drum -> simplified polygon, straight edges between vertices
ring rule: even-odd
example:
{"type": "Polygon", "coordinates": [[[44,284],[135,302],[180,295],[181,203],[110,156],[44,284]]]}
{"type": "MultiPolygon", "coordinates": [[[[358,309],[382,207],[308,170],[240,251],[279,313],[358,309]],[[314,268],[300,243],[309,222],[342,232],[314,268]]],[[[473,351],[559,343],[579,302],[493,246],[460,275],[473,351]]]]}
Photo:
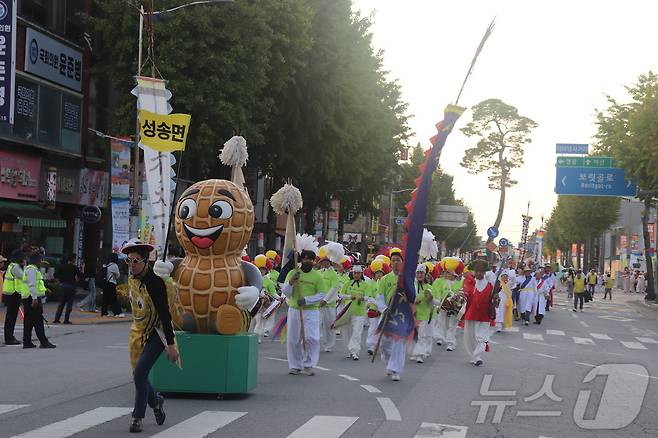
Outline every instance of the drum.
{"type": "Polygon", "coordinates": [[[460,292],[445,298],[441,306],[441,309],[450,312],[459,312],[467,300],[465,295],[460,292]]]}

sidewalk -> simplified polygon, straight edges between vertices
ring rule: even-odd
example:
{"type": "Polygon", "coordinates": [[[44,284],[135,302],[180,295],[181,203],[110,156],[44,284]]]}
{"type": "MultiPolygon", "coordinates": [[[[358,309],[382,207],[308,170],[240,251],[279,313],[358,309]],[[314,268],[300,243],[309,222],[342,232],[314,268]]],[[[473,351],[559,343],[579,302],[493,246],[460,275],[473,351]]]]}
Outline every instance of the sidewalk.
{"type": "MultiPolygon", "coordinates": [[[[121,323],[132,322],[132,315],[126,312],[126,316],[122,318],[118,318],[110,316],[100,316],[100,309],[99,313],[85,312],[81,311],[77,306],[77,304],[80,300],[76,298],[70,318],[73,325],[85,325],[100,324],[121,323]]],[[[44,304],[44,316],[51,324],[52,322],[59,302],[48,302],[44,304]]],[[[3,304],[0,308],[0,323],[4,323],[6,308],[3,304]]]]}

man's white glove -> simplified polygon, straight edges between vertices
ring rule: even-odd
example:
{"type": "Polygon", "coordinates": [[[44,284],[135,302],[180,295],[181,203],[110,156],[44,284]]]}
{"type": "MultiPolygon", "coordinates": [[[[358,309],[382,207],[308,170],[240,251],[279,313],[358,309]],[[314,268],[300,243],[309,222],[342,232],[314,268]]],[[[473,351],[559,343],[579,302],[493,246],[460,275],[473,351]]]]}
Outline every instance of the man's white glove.
{"type": "Polygon", "coordinates": [[[236,305],[241,309],[249,311],[254,307],[258,300],[260,296],[259,290],[253,286],[244,286],[238,288],[238,292],[235,298],[236,305]]]}
{"type": "Polygon", "coordinates": [[[166,278],[170,276],[174,268],[173,264],[169,261],[165,261],[157,260],[154,264],[153,268],[153,272],[158,276],[162,278],[166,278]]]}

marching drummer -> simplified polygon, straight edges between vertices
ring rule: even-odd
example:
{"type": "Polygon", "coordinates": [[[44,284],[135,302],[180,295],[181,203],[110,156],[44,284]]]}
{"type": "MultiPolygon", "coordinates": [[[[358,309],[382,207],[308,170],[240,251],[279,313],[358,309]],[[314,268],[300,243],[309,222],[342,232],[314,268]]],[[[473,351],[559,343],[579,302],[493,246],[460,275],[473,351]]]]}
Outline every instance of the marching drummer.
{"type": "Polygon", "coordinates": [[[359,360],[359,356],[361,349],[362,334],[366,316],[366,301],[370,294],[371,285],[364,279],[363,272],[363,267],[359,265],[353,265],[349,278],[345,283],[339,293],[340,302],[338,313],[336,320],[335,327],[341,326],[341,334],[347,353],[346,357],[355,360],[359,360]]]}
{"type": "Polygon", "coordinates": [[[461,317],[459,314],[466,301],[464,295],[459,293],[462,288],[463,281],[457,277],[463,273],[465,267],[461,259],[454,257],[446,257],[439,263],[439,269],[441,272],[441,277],[434,282],[432,286],[433,293],[436,305],[439,308],[435,326],[435,336],[437,345],[447,344],[446,351],[454,351],[457,345],[456,334],[457,326],[461,317]]]}

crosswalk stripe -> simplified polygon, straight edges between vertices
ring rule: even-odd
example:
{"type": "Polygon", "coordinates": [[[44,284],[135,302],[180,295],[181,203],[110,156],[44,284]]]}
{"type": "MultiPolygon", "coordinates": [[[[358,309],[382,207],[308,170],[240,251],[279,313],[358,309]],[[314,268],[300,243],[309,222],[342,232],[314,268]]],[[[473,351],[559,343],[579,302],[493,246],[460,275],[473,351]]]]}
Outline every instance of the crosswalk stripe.
{"type": "Polygon", "coordinates": [[[580,324],[584,327],[589,327],[589,324],[584,321],[580,321],[580,324]]]}
{"type": "Polygon", "coordinates": [[[643,350],[647,350],[647,346],[646,348],[642,343],[638,342],[637,342],[620,341],[622,345],[630,349],[643,350]]]}
{"type": "Polygon", "coordinates": [[[180,437],[193,438],[203,438],[247,414],[247,412],[208,411],[204,411],[159,433],[152,436],[152,438],[176,438],[180,437]]]}
{"type": "Polygon", "coordinates": [[[349,381],[359,381],[359,379],[348,375],[343,374],[339,374],[338,376],[344,378],[349,381]]]}
{"type": "Polygon", "coordinates": [[[125,415],[130,414],[133,408],[107,407],[100,407],[58,422],[50,424],[40,428],[32,430],[16,436],[15,438],[66,438],[88,429],[102,424],[125,415]]]}
{"type": "Polygon", "coordinates": [[[519,332],[519,327],[509,327],[503,330],[506,332],[519,332]]]}
{"type": "Polygon", "coordinates": [[[540,334],[524,333],[523,334],[524,339],[529,340],[536,340],[543,341],[543,335],[540,334]]]}
{"type": "Polygon", "coordinates": [[[469,427],[463,426],[458,426],[442,424],[428,423],[422,423],[414,438],[465,438],[469,427]]]}
{"type": "Polygon", "coordinates": [[[399,411],[391,399],[386,397],[376,397],[377,400],[384,412],[387,421],[402,421],[401,416],[399,411]]]}
{"type": "Polygon", "coordinates": [[[594,341],[592,339],[579,337],[572,337],[574,341],[574,343],[578,344],[591,345],[595,345],[594,341]]]}
{"type": "Polygon", "coordinates": [[[0,414],[2,414],[6,413],[26,407],[31,406],[28,404],[0,404],[0,414]]]}
{"type": "Polygon", "coordinates": [[[371,385],[360,385],[362,388],[371,393],[381,393],[382,391],[375,387],[371,385]]]}
{"type": "Polygon", "coordinates": [[[546,332],[547,335],[554,335],[561,336],[565,336],[565,332],[561,330],[559,330],[547,329],[546,332]]]}
{"type": "Polygon", "coordinates": [[[603,340],[612,340],[612,338],[606,334],[596,333],[590,333],[590,336],[593,338],[603,340]]]}
{"type": "Polygon", "coordinates": [[[290,434],[287,438],[305,438],[309,437],[320,438],[338,438],[344,434],[358,419],[358,417],[334,416],[315,416],[290,434]]]}
{"type": "Polygon", "coordinates": [[[535,353],[535,355],[542,357],[544,357],[554,359],[557,357],[546,354],[540,353],[535,353]]]}
{"type": "Polygon", "coordinates": [[[654,344],[658,344],[658,340],[657,342],[655,339],[648,337],[636,337],[637,340],[643,343],[654,344]]]}

